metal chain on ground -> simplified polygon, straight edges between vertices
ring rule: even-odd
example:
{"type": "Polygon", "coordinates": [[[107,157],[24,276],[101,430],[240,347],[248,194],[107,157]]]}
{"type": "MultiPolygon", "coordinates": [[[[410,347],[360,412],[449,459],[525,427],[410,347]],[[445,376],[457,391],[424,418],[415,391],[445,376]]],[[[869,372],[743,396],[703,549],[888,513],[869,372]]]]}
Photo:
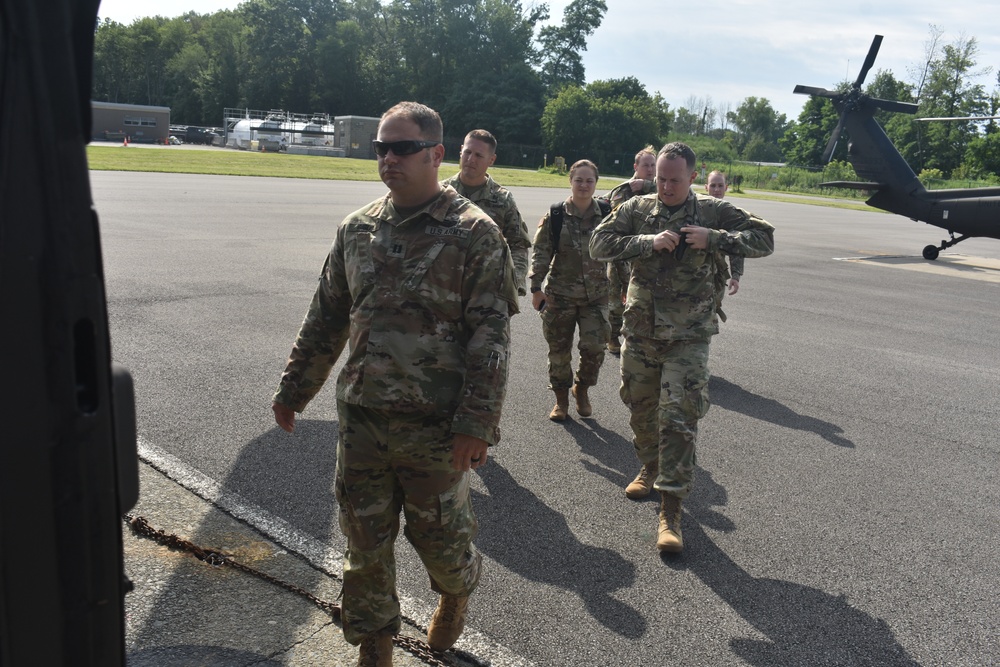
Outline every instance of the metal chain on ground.
{"type": "MultiPolygon", "coordinates": [[[[339,605],[322,599],[298,586],[281,580],[265,572],[239,562],[218,550],[203,548],[178,536],[152,527],[144,517],[126,514],[124,518],[133,532],[168,547],[185,551],[200,560],[216,567],[227,566],[262,579],[307,599],[330,616],[334,621],[341,622],[341,609],[339,605]]],[[[393,639],[394,645],[418,658],[425,663],[434,667],[454,667],[455,663],[446,654],[432,650],[427,643],[415,638],[397,634],[393,639]]],[[[482,664],[473,659],[474,664],[482,664]]],[[[470,657],[463,653],[463,657],[470,657]]]]}

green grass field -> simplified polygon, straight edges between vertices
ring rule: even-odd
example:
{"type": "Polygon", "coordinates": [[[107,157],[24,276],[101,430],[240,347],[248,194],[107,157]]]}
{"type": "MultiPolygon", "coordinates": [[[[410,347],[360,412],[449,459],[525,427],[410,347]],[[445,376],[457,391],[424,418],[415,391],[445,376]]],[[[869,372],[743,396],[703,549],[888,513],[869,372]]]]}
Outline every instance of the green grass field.
{"type": "MultiPolygon", "coordinates": [[[[115,144],[97,144],[86,147],[91,170],[165,172],[201,174],[367,181],[379,181],[375,160],[336,158],[214,148],[195,150],[172,147],[125,147],[115,144]]],[[[491,168],[490,175],[505,186],[569,188],[568,177],[550,172],[508,168],[491,168]]],[[[742,197],[869,211],[875,210],[861,202],[855,203],[813,195],[807,199],[790,196],[782,192],[754,191],[737,193],[731,190],[729,194],[742,197]]],[[[456,163],[445,163],[439,171],[443,179],[459,171],[456,163]]],[[[606,192],[619,183],[618,176],[606,182],[602,181],[597,189],[599,193],[606,192]]],[[[695,191],[704,192],[703,186],[695,185],[695,191]]]]}
{"type": "MultiPolygon", "coordinates": [[[[91,170],[168,172],[202,174],[322,179],[330,180],[379,181],[375,160],[294,155],[216,148],[193,150],[170,147],[146,147],[97,144],[88,146],[87,151],[89,165],[91,170]]],[[[569,187],[567,176],[519,169],[496,168],[489,171],[503,185],[541,187],[569,187]]],[[[449,177],[458,171],[458,165],[445,163],[440,170],[441,177],[449,177]]]]}

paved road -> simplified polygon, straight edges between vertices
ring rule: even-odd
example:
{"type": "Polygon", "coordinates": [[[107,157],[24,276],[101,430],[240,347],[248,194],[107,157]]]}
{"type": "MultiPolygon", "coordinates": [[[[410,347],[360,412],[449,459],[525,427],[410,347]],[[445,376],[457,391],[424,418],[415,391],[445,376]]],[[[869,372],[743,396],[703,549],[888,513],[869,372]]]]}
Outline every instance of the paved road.
{"type": "MultiPolygon", "coordinates": [[[[655,551],[656,503],[625,500],[621,487],[636,473],[625,409],[617,397],[616,358],[609,357],[594,396],[595,418],[558,425],[545,419],[550,404],[540,323],[527,304],[513,322],[514,349],[503,442],[474,481],[480,547],[487,558],[483,583],[472,604],[467,649],[496,664],[579,665],[985,665],[1000,661],[996,591],[1000,589],[998,461],[1000,241],[968,240],[931,265],[918,257],[923,246],[941,239],[940,230],[892,216],[750,200],[747,205],[777,226],[775,256],[749,261],[740,293],[723,304],[731,319],[712,345],[712,409],[701,424],[696,490],[684,509],[685,553],[662,560],[655,551]]],[[[114,357],[135,375],[143,456],[330,572],[344,541],[337,530],[332,489],[336,419],[333,391],[324,391],[303,416],[295,437],[280,432],[271,419],[269,401],[338,221],[384,191],[381,184],[162,174],[92,172],[92,186],[101,223],[114,357]]],[[[428,614],[435,600],[413,551],[400,540],[400,588],[414,617],[428,614]]],[[[516,199],[532,224],[564,191],[515,189],[516,199]]]]}

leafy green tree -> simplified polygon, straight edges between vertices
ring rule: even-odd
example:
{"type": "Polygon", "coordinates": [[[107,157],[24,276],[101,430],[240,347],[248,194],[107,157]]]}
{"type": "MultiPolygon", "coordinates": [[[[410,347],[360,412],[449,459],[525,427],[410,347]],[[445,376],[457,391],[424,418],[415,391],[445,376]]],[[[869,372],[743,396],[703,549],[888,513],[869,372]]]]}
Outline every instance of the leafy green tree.
{"type": "Polygon", "coordinates": [[[478,0],[468,3],[470,13],[467,34],[456,34],[451,38],[469,49],[458,59],[443,91],[445,96],[439,107],[446,129],[453,128],[449,133],[462,134],[476,127],[484,127],[495,133],[501,142],[539,144],[541,136],[539,120],[544,107],[545,91],[539,75],[529,64],[538,60],[533,43],[535,12],[525,13],[519,1],[505,0],[478,0]],[[479,63],[471,68],[467,63],[479,63]]]}
{"type": "Polygon", "coordinates": [[[1000,176],[1000,132],[995,131],[972,140],[967,147],[963,164],[971,176],[1000,176]]]}
{"type": "Polygon", "coordinates": [[[677,108],[675,119],[673,126],[673,132],[678,135],[693,135],[697,134],[699,122],[698,116],[688,109],[684,107],[677,108]]]}
{"type": "Polygon", "coordinates": [[[196,84],[201,104],[201,123],[211,125],[221,122],[225,107],[249,107],[244,84],[246,53],[246,32],[238,14],[234,11],[227,10],[204,16],[196,35],[206,52],[207,61],[200,71],[196,84]]]}
{"type": "MultiPolygon", "coordinates": [[[[809,166],[820,165],[825,150],[838,122],[839,116],[831,100],[823,97],[810,97],[805,104],[796,122],[791,124],[779,140],[778,145],[789,163],[796,165],[809,166]]],[[[835,150],[833,159],[846,159],[846,141],[839,141],[835,150]]]]}
{"type": "Polygon", "coordinates": [[[318,80],[316,63],[317,43],[323,41],[334,29],[338,15],[337,6],[330,0],[247,0],[237,7],[246,27],[246,72],[243,95],[251,105],[263,108],[279,108],[289,110],[312,110],[321,97],[317,89],[318,80]]]}
{"type": "Polygon", "coordinates": [[[600,25],[607,10],[607,6],[604,0],[573,0],[565,9],[563,21],[559,26],[552,25],[542,27],[539,33],[539,40],[541,47],[541,80],[553,95],[563,86],[572,85],[582,86],[585,81],[585,73],[581,53],[587,49],[587,39],[600,25]]]}
{"type": "MultiPolygon", "coordinates": [[[[982,85],[973,83],[973,79],[980,74],[972,71],[976,64],[978,45],[974,38],[959,40],[943,47],[941,58],[933,63],[928,81],[923,90],[920,102],[920,113],[925,116],[958,117],[984,115],[988,108],[988,97],[982,85]]],[[[967,120],[932,122],[925,131],[925,150],[923,164],[926,169],[938,169],[947,175],[959,166],[964,156],[966,146],[978,133],[975,122],[967,120]]]]}
{"type": "Polygon", "coordinates": [[[106,18],[103,22],[99,23],[95,34],[93,72],[93,98],[98,101],[117,102],[131,101],[129,97],[127,71],[129,64],[129,57],[127,41],[127,26],[106,18]]]}
{"type": "Polygon", "coordinates": [[[610,154],[632,154],[644,145],[657,143],[669,132],[671,119],[669,107],[660,96],[650,96],[643,85],[634,76],[621,79],[596,81],[586,87],[568,86],[546,104],[542,117],[542,134],[547,148],[559,153],[588,152],[596,159],[598,151],[610,154]]]}
{"type": "Polygon", "coordinates": [[[164,47],[161,28],[165,21],[161,16],[140,18],[129,27],[126,46],[129,57],[126,62],[133,89],[131,94],[138,103],[152,105],[165,105],[166,66],[169,55],[164,47]]]}
{"type": "Polygon", "coordinates": [[[785,131],[787,124],[785,115],[776,112],[766,98],[759,98],[751,96],[746,98],[737,108],[735,112],[730,112],[728,119],[736,131],[734,146],[740,155],[744,157],[748,146],[754,142],[754,152],[761,153],[765,150],[760,148],[760,144],[773,144],[774,150],[765,151],[770,155],[781,155],[777,142],[785,131]]]}
{"type": "Polygon", "coordinates": [[[590,138],[591,125],[590,120],[593,101],[580,86],[571,85],[564,88],[546,104],[541,119],[541,128],[545,146],[550,150],[557,152],[580,148],[586,145],[590,138]]]}

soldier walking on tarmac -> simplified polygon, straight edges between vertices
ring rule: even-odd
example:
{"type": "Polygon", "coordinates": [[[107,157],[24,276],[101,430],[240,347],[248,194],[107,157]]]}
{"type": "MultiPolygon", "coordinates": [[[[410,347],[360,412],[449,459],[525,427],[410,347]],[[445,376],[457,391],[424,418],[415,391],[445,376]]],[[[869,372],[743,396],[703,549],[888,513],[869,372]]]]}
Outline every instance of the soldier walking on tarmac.
{"type": "MultiPolygon", "coordinates": [[[[731,297],[739,291],[741,277],[744,273],[745,258],[740,256],[728,255],[729,270],[728,293],[731,297]]],[[[710,196],[720,199],[724,198],[728,190],[728,184],[724,172],[714,170],[707,175],[706,190],[710,196]]],[[[726,292],[726,285],[722,285],[719,297],[720,303],[726,292]]],[[[726,317],[720,313],[724,322],[726,317]]],[[[725,262],[725,255],[721,261],[725,262]]],[[[723,265],[720,270],[726,269],[723,265]]]]}
{"type": "Polygon", "coordinates": [[[634,197],[625,202],[592,233],[590,248],[592,256],[603,261],[630,261],[632,266],[623,326],[626,341],[621,354],[621,397],[630,410],[635,450],[642,467],[635,480],[626,487],[626,495],[633,499],[646,497],[654,487],[661,495],[657,549],[674,553],[682,550],[681,501],[690,493],[696,461],[695,449],[698,421],[708,411],[708,356],[711,337],[719,331],[715,287],[718,252],[750,257],[763,257],[773,252],[773,227],[765,221],[722,200],[692,192],[691,187],[697,175],[695,151],[681,142],[666,144],[658,153],[656,165],[657,194],[634,197]]]}
{"type": "Polygon", "coordinates": [[[465,136],[461,152],[459,173],[441,183],[445,186],[451,186],[461,195],[470,200],[490,216],[500,229],[510,249],[515,275],[515,282],[519,295],[526,295],[526,277],[528,272],[531,241],[525,224],[510,191],[496,182],[487,172],[496,159],[497,138],[485,129],[474,129],[465,136]]]}
{"type": "MultiPolygon", "coordinates": [[[[633,196],[655,193],[655,178],[656,150],[651,146],[647,146],[636,154],[633,167],[634,173],[631,179],[620,184],[610,191],[605,197],[610,203],[613,210],[633,196]]],[[[610,262],[607,269],[609,281],[609,319],[611,330],[607,349],[613,354],[620,354],[621,348],[620,340],[626,288],[628,283],[630,269],[627,262],[610,262]]]]}
{"type": "Polygon", "coordinates": [[[439,652],[451,647],[464,629],[468,599],[480,580],[481,556],[472,541],[478,530],[469,493],[470,471],[485,464],[489,446],[497,443],[507,372],[510,315],[516,311],[517,296],[508,247],[495,224],[480,209],[437,180],[444,153],[440,115],[422,104],[404,101],[383,113],[374,143],[379,172],[390,193],[349,215],[340,225],[272,403],[275,420],[285,431],[294,431],[295,417],[318,392],[347,345],[347,358],[336,382],[339,431],[335,484],[340,526],[346,537],[342,614],[345,640],[360,647],[359,666],[386,667],[392,663],[392,638],[402,626],[396,587],[394,549],[402,509],[406,519],[405,535],[418,553],[440,598],[428,629],[428,645],[439,652]]]}
{"type": "Polygon", "coordinates": [[[580,417],[591,417],[592,409],[588,389],[597,383],[609,336],[607,271],[605,265],[589,256],[590,235],[610,209],[593,197],[599,176],[597,165],[588,160],[578,160],[569,169],[571,195],[563,201],[553,204],[541,220],[535,236],[529,280],[533,307],[541,314],[543,335],[548,345],[549,388],[555,393],[556,402],[549,415],[552,421],[564,421],[568,418],[569,391],[573,393],[580,417]],[[572,367],[572,345],[578,328],[579,367],[574,375],[572,367]]]}

